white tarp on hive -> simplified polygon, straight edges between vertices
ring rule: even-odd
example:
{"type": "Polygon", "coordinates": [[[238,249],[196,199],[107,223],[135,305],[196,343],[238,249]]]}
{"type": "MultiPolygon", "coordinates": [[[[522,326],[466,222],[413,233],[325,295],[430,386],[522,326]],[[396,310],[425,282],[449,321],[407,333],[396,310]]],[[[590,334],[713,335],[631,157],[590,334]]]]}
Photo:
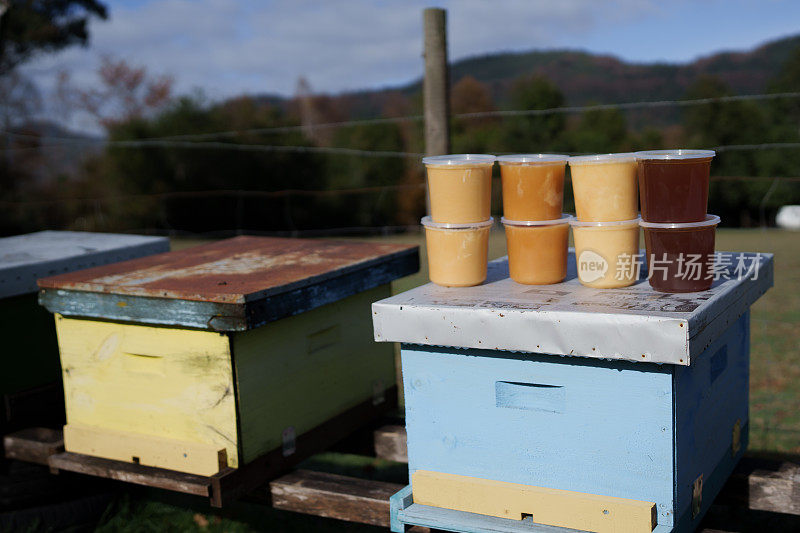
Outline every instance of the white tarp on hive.
{"type": "Polygon", "coordinates": [[[708,291],[688,294],[667,294],[654,291],[645,279],[626,289],[593,289],[582,286],[576,276],[574,253],[570,251],[567,280],[559,284],[543,286],[521,285],[508,278],[507,259],[503,258],[490,263],[487,281],[480,286],[464,288],[445,288],[430,283],[372,304],[375,341],[467,348],[489,349],[687,365],[755,302],[773,283],[772,254],[720,253],[722,267],[720,277],[708,291]],[[741,277],[734,271],[742,259],[749,267],[741,277]]]}

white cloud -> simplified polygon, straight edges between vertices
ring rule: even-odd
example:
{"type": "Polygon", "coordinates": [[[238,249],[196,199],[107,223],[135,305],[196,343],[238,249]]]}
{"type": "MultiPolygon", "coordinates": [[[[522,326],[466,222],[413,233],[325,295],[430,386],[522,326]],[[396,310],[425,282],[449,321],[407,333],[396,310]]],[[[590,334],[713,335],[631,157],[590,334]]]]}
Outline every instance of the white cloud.
{"type": "MultiPolygon", "coordinates": [[[[88,86],[96,81],[94,72],[102,55],[125,59],[132,64],[146,66],[152,74],[169,74],[175,78],[177,92],[184,93],[199,87],[213,100],[243,93],[266,93],[293,94],[298,77],[305,76],[316,90],[332,92],[403,83],[419,77],[422,70],[422,9],[431,3],[419,0],[397,1],[365,0],[329,1],[297,0],[238,1],[212,0],[151,0],[133,5],[110,2],[110,20],[92,22],[90,47],[72,49],[36,60],[25,69],[48,93],[59,70],[69,70],[75,83],[88,86]]],[[[591,0],[534,1],[530,0],[452,0],[435,3],[448,9],[448,34],[451,59],[501,50],[570,45],[577,33],[590,31],[599,25],[631,20],[656,9],[656,0],[619,0],[601,3],[591,0]]]]}
{"type": "MultiPolygon", "coordinates": [[[[61,68],[73,71],[75,79],[89,82],[100,55],[107,54],[146,66],[154,72],[173,74],[183,90],[196,86],[207,88],[211,95],[226,95],[244,91],[268,91],[291,95],[298,75],[306,75],[315,87],[332,92],[412,79],[421,72],[421,12],[427,3],[417,0],[392,2],[364,0],[329,2],[306,0],[285,1],[155,0],[133,7],[110,5],[111,20],[92,23],[92,41],[89,49],[73,49],[38,60],[30,71],[50,73],[61,68]]],[[[585,30],[621,14],[629,18],[653,9],[653,2],[646,0],[620,0],[598,6],[594,0],[563,0],[555,2],[520,0],[485,1],[477,0],[438,2],[449,9],[450,52],[453,59],[500,49],[516,49],[569,43],[568,33],[585,30]]]]}

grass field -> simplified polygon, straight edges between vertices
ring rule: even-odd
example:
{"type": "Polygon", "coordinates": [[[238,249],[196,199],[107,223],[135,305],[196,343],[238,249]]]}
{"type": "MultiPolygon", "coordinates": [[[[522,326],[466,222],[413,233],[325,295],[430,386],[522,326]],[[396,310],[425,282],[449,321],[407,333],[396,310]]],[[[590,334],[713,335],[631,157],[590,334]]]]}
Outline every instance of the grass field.
{"type": "MultiPolygon", "coordinates": [[[[750,406],[750,450],[800,453],[800,233],[775,230],[721,230],[717,233],[717,250],[775,253],[775,286],[752,307],[750,406]]],[[[195,499],[161,493],[136,491],[131,495],[122,496],[107,510],[99,531],[208,531],[217,532],[282,531],[292,532],[309,531],[340,531],[379,532],[383,529],[300,515],[249,504],[239,504],[223,512],[210,512],[206,504],[195,499]]],[[[405,466],[364,457],[336,454],[321,454],[302,467],[402,483],[406,481],[405,466]]],[[[427,282],[425,253],[422,246],[422,269],[419,274],[394,282],[396,293],[427,282]]],[[[506,254],[503,232],[493,232],[490,242],[490,257],[495,258],[506,254]]],[[[423,244],[422,234],[405,234],[379,238],[386,241],[423,244]]],[[[173,248],[182,248],[202,241],[179,240],[174,242],[173,248]]]]}

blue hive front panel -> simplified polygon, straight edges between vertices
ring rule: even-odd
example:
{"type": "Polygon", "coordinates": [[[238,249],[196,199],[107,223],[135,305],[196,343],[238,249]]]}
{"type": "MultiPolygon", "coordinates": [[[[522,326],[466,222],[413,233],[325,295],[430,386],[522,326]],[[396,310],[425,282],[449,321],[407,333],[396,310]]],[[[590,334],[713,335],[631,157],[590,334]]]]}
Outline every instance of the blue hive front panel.
{"type": "Polygon", "coordinates": [[[545,487],[656,502],[659,525],[673,524],[674,495],[673,412],[673,366],[526,354],[486,350],[465,350],[403,345],[402,356],[410,474],[419,469],[545,487]]]}

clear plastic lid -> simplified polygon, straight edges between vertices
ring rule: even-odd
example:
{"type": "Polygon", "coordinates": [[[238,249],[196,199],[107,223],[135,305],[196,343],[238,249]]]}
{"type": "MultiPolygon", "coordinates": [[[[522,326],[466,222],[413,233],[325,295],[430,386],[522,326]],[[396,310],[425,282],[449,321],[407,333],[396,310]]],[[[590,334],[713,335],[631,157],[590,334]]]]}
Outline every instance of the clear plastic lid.
{"type": "Polygon", "coordinates": [[[500,165],[509,164],[528,164],[532,165],[539,164],[550,164],[561,163],[565,164],[568,160],[569,156],[561,154],[515,154],[511,155],[498,156],[497,161],[500,165]]]}
{"type": "Polygon", "coordinates": [[[575,217],[566,213],[562,213],[562,218],[558,219],[534,221],[524,221],[510,220],[504,217],[501,217],[501,221],[504,225],[513,226],[529,227],[538,226],[543,226],[567,224],[575,217]]]}
{"type": "Polygon", "coordinates": [[[636,161],[636,155],[633,153],[611,153],[607,154],[597,154],[581,156],[571,156],[568,161],[571,166],[593,164],[605,164],[631,162],[636,161]]]}
{"type": "Polygon", "coordinates": [[[421,219],[421,224],[427,228],[440,229],[463,230],[481,228],[491,226],[494,220],[491,216],[488,220],[479,222],[467,223],[440,223],[434,222],[430,216],[426,216],[421,219]]]}
{"type": "Polygon", "coordinates": [[[684,229],[699,228],[718,225],[721,221],[719,216],[707,214],[705,220],[698,222],[676,223],[663,223],[647,222],[642,219],[639,223],[643,228],[652,229],[684,229]]]}
{"type": "Polygon", "coordinates": [[[424,157],[421,162],[428,166],[465,166],[482,165],[486,164],[490,165],[494,163],[497,158],[493,155],[487,154],[451,154],[450,155],[432,156],[424,157]]]}
{"type": "Polygon", "coordinates": [[[604,221],[600,222],[588,221],[581,221],[576,218],[570,221],[571,226],[584,227],[612,227],[630,225],[636,225],[640,223],[641,217],[636,217],[638,218],[628,220],[618,221],[604,221]]]}
{"type": "Polygon", "coordinates": [[[642,151],[634,153],[638,160],[676,160],[699,159],[706,159],[715,157],[715,151],[711,150],[672,149],[674,150],[662,150],[642,151]]]}

